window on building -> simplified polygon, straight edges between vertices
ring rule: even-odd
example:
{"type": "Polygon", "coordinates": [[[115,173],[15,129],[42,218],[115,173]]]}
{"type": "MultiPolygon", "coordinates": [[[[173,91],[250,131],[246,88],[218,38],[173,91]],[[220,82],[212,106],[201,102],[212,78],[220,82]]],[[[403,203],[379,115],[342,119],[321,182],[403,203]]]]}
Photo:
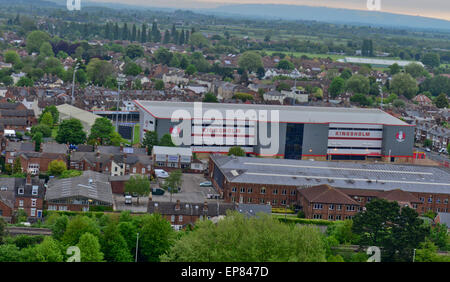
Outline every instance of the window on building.
{"type": "Polygon", "coordinates": [[[436,203],[440,203],[440,198],[437,198],[436,201],[436,203]]]}
{"type": "Polygon", "coordinates": [[[252,202],[252,198],[248,198],[247,202],[250,203],[252,202]]]}
{"type": "Polygon", "coordinates": [[[266,188],[264,187],[263,186],[260,190],[261,195],[262,194],[265,194],[266,192],[266,188]]]}
{"type": "Polygon", "coordinates": [[[237,190],[237,188],[236,187],[232,187],[232,192],[236,192],[237,190]]]}
{"type": "Polygon", "coordinates": [[[287,194],[287,190],[285,189],[283,189],[281,193],[282,195],[286,195],[287,194]]]}
{"type": "Polygon", "coordinates": [[[24,188],[19,188],[18,190],[18,194],[21,195],[25,194],[24,193],[24,188]]]}
{"type": "Polygon", "coordinates": [[[444,203],[447,204],[448,204],[448,198],[446,199],[444,199],[444,203]]]}
{"type": "Polygon", "coordinates": [[[342,205],[338,204],[340,205],[336,205],[336,210],[340,211],[342,209],[342,205]]]}
{"type": "Polygon", "coordinates": [[[19,206],[22,207],[24,206],[24,201],[23,200],[19,200],[19,206]]]}
{"type": "Polygon", "coordinates": [[[424,198],[422,197],[420,197],[420,201],[423,203],[424,202],[424,198]]]}
{"type": "Polygon", "coordinates": [[[281,200],[281,205],[286,205],[286,200],[281,200]]]}
{"type": "Polygon", "coordinates": [[[133,173],[136,173],[136,167],[133,167],[133,173]]]}
{"type": "Polygon", "coordinates": [[[341,220],[341,215],[336,215],[336,220],[341,220]]]}
{"type": "Polygon", "coordinates": [[[330,204],[329,206],[329,210],[334,210],[334,204],[330,204]]]}
{"type": "Polygon", "coordinates": [[[36,207],[37,199],[32,199],[31,201],[31,205],[32,207],[36,207]]]}
{"type": "Polygon", "coordinates": [[[260,198],[260,204],[264,204],[265,203],[265,199],[264,198],[260,198]]]}
{"type": "Polygon", "coordinates": [[[172,215],[171,218],[171,222],[174,222],[175,220],[175,215],[172,215]]]}
{"type": "Polygon", "coordinates": [[[323,205],[318,203],[315,203],[313,207],[315,209],[322,209],[323,207],[323,205]]]}
{"type": "Polygon", "coordinates": [[[322,215],[320,214],[314,214],[313,217],[313,219],[322,219],[322,215]]]}
{"type": "Polygon", "coordinates": [[[277,205],[277,200],[275,199],[272,200],[272,205],[277,205]]]}
{"type": "Polygon", "coordinates": [[[40,187],[36,186],[33,186],[32,189],[32,195],[38,195],[38,188],[40,187]]]}
{"type": "Polygon", "coordinates": [[[252,188],[248,188],[247,191],[247,193],[252,193],[252,188]]]}
{"type": "Polygon", "coordinates": [[[277,195],[278,193],[278,189],[273,189],[272,191],[273,195],[277,195]]]}
{"type": "Polygon", "coordinates": [[[290,194],[292,195],[296,195],[296,190],[291,190],[290,194]]]}
{"type": "Polygon", "coordinates": [[[332,215],[328,215],[328,220],[333,220],[334,218],[334,216],[332,215]]]}
{"type": "Polygon", "coordinates": [[[179,217],[179,222],[182,222],[183,220],[183,216],[181,214],[179,217]]]}
{"type": "Polygon", "coordinates": [[[245,188],[241,187],[243,188],[240,188],[240,193],[245,193],[245,188]]]}
{"type": "Polygon", "coordinates": [[[36,215],[36,209],[35,208],[31,208],[30,211],[30,215],[31,217],[35,217],[36,215]]]}
{"type": "Polygon", "coordinates": [[[428,199],[428,203],[432,203],[433,201],[432,197],[431,195],[428,199]]]}

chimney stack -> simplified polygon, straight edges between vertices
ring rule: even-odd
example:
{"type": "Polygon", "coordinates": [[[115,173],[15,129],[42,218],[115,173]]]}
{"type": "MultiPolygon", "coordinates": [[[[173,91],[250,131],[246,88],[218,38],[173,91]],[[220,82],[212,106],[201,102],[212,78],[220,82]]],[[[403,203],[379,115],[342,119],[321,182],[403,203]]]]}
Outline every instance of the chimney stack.
{"type": "Polygon", "coordinates": [[[31,185],[32,184],[31,175],[30,173],[27,173],[26,180],[26,185],[31,185]]]}
{"type": "Polygon", "coordinates": [[[180,210],[180,200],[178,199],[176,203],[175,210],[178,211],[180,210]]]}
{"type": "Polygon", "coordinates": [[[206,200],[204,203],[203,211],[206,212],[208,211],[208,204],[206,200]]]}

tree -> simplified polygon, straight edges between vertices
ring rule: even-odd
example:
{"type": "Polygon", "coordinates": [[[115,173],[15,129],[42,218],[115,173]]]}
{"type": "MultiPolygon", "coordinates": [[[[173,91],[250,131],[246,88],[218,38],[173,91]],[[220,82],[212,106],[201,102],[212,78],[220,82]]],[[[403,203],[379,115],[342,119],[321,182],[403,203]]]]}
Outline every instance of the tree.
{"type": "Polygon", "coordinates": [[[43,137],[43,134],[41,132],[37,132],[37,133],[33,135],[32,140],[34,141],[35,145],[35,152],[39,152],[40,150],[41,145],[43,137]]]}
{"type": "Polygon", "coordinates": [[[418,216],[417,212],[408,207],[402,207],[396,202],[392,202],[382,199],[376,199],[366,205],[366,210],[357,214],[353,219],[353,224],[352,231],[360,236],[359,243],[362,246],[377,246],[382,248],[382,261],[412,261],[413,249],[418,247],[420,243],[424,240],[426,235],[429,231],[428,228],[418,216]]]}
{"type": "Polygon", "coordinates": [[[425,139],[423,143],[423,146],[426,147],[431,147],[432,145],[432,141],[429,139],[425,139]]]}
{"type": "Polygon", "coordinates": [[[420,244],[420,248],[416,250],[416,254],[415,259],[416,262],[450,262],[450,257],[446,256],[442,256],[437,254],[437,248],[435,244],[431,241],[427,239],[426,241],[420,244]]]}
{"type": "Polygon", "coordinates": [[[425,75],[427,73],[424,67],[421,65],[417,63],[410,63],[404,67],[406,72],[406,73],[410,74],[413,78],[418,78],[425,75]]]}
{"type": "Polygon", "coordinates": [[[131,194],[137,194],[137,201],[139,205],[139,198],[142,196],[146,196],[149,194],[150,190],[150,182],[147,177],[140,175],[133,175],[135,176],[131,176],[129,180],[125,183],[125,192],[127,192],[131,194]]]}
{"type": "Polygon", "coordinates": [[[80,256],[81,262],[102,262],[103,260],[103,254],[100,250],[100,246],[98,238],[90,233],[86,233],[81,236],[77,245],[79,247],[80,251],[80,256]]]}
{"type": "Polygon", "coordinates": [[[416,80],[410,75],[408,74],[403,73],[399,73],[399,74],[394,75],[390,84],[390,88],[392,92],[398,95],[402,95],[409,99],[413,98],[416,94],[418,92],[418,88],[416,80]]]}
{"type": "Polygon", "coordinates": [[[25,76],[23,77],[21,77],[17,83],[16,86],[21,87],[33,87],[34,85],[34,81],[32,79],[25,76]]]}
{"type": "Polygon", "coordinates": [[[352,71],[349,69],[344,69],[341,73],[340,77],[344,79],[345,80],[350,79],[348,78],[352,77],[352,71]]]}
{"type": "Polygon", "coordinates": [[[158,145],[159,141],[158,142],[158,137],[157,132],[153,131],[147,131],[144,136],[142,144],[142,146],[146,147],[148,155],[150,155],[152,151],[153,147],[153,146],[158,145]]]}
{"type": "Polygon", "coordinates": [[[172,140],[172,138],[170,134],[164,134],[161,139],[159,145],[159,146],[174,147],[175,147],[175,145],[172,140]]]}
{"type": "Polygon", "coordinates": [[[171,172],[168,178],[166,178],[166,179],[163,186],[164,189],[169,190],[170,194],[170,201],[172,201],[172,196],[175,191],[178,191],[178,187],[180,187],[182,183],[182,174],[181,170],[175,170],[171,172]]]}
{"type": "Polygon", "coordinates": [[[346,85],[346,89],[352,93],[364,94],[368,94],[370,89],[370,83],[369,79],[362,75],[358,74],[356,74],[347,80],[346,85]]]}
{"type": "Polygon", "coordinates": [[[445,224],[436,223],[431,227],[430,232],[430,233],[427,238],[433,242],[439,249],[443,251],[447,251],[450,250],[450,234],[448,234],[447,227],[445,224]]]}
{"type": "Polygon", "coordinates": [[[93,58],[86,67],[88,79],[94,84],[97,85],[104,85],[106,82],[108,77],[110,77],[113,73],[113,67],[109,62],[101,60],[97,58],[93,58]]]}
{"type": "Polygon", "coordinates": [[[93,235],[98,237],[100,235],[100,231],[95,220],[92,219],[86,216],[77,215],[68,222],[66,230],[62,238],[62,242],[66,245],[71,246],[77,245],[82,235],[86,233],[90,233],[93,235]]]}
{"type": "Polygon", "coordinates": [[[101,247],[103,254],[104,252],[104,257],[107,262],[131,262],[133,258],[131,254],[128,246],[124,238],[118,229],[118,225],[114,222],[110,222],[105,228],[101,237],[101,247]]]}
{"type": "Polygon", "coordinates": [[[110,138],[114,131],[114,127],[109,119],[105,118],[97,118],[91,128],[91,134],[90,134],[88,139],[91,140],[99,140],[100,144],[105,144],[105,142],[109,142],[110,138]]]}
{"type": "Polygon", "coordinates": [[[156,80],[155,85],[155,89],[158,90],[164,90],[165,88],[164,82],[161,80],[156,80]]]}
{"type": "Polygon", "coordinates": [[[201,49],[204,47],[207,47],[209,44],[208,40],[203,34],[199,32],[196,32],[191,34],[189,44],[190,44],[195,47],[201,49]]]}
{"type": "Polygon", "coordinates": [[[144,56],[144,50],[142,46],[135,44],[131,44],[126,47],[126,56],[127,56],[131,59],[139,58],[144,56]]]}
{"type": "Polygon", "coordinates": [[[255,262],[326,262],[326,252],[323,237],[318,228],[308,226],[294,227],[281,222],[269,215],[261,214],[255,217],[247,217],[237,212],[229,212],[225,218],[216,223],[207,220],[199,221],[196,225],[196,231],[187,233],[176,242],[167,254],[161,257],[162,261],[181,262],[255,262]]]}
{"type": "Polygon", "coordinates": [[[168,221],[159,214],[145,215],[142,220],[142,227],[140,231],[140,243],[139,252],[143,259],[149,262],[156,262],[160,261],[160,257],[168,252],[174,241],[175,232],[168,221]]]}
{"type": "Polygon", "coordinates": [[[4,263],[7,262],[19,262],[21,261],[21,257],[22,255],[19,248],[14,244],[0,244],[0,262],[4,263]]]}
{"type": "Polygon", "coordinates": [[[332,81],[328,90],[328,91],[333,99],[334,98],[341,94],[343,92],[345,84],[345,80],[343,78],[339,77],[335,77],[332,81]]]}
{"type": "Polygon", "coordinates": [[[11,63],[13,66],[20,63],[21,61],[20,57],[17,53],[17,52],[13,50],[9,50],[4,53],[4,59],[5,63],[11,63]]]}
{"type": "Polygon", "coordinates": [[[40,47],[39,51],[40,55],[44,56],[45,57],[54,57],[54,54],[53,49],[50,43],[48,42],[44,42],[40,47]]]}
{"type": "Polygon", "coordinates": [[[50,36],[45,32],[38,30],[36,30],[29,33],[26,39],[26,46],[28,53],[37,52],[39,52],[41,45],[45,42],[49,42],[50,40],[50,36]]]}
{"type": "Polygon", "coordinates": [[[212,93],[209,92],[204,95],[203,102],[208,103],[217,103],[218,101],[217,97],[212,93]]]}
{"type": "Polygon", "coordinates": [[[241,56],[238,61],[238,63],[239,67],[246,70],[250,72],[255,71],[259,68],[263,66],[261,56],[257,53],[253,51],[245,51],[241,56]]]}
{"type": "Polygon", "coordinates": [[[62,249],[59,242],[50,237],[45,237],[42,243],[35,246],[29,247],[23,250],[23,257],[24,261],[31,262],[62,262],[63,258],[62,249]]]}
{"type": "Polygon", "coordinates": [[[395,63],[389,66],[389,73],[392,75],[394,75],[400,72],[401,71],[401,67],[396,63],[395,63]]]}
{"type": "Polygon", "coordinates": [[[238,146],[234,146],[229,149],[228,155],[231,156],[231,155],[236,156],[242,157],[246,156],[246,152],[240,147],[238,146]]]}
{"type": "Polygon", "coordinates": [[[3,218],[0,218],[0,246],[3,241],[4,236],[5,238],[6,232],[6,227],[7,225],[3,218]]]}
{"type": "Polygon", "coordinates": [[[277,66],[278,69],[289,70],[293,70],[295,67],[293,63],[287,60],[280,60],[277,66]]]}
{"type": "Polygon", "coordinates": [[[49,163],[48,168],[49,173],[54,176],[58,176],[62,174],[63,172],[67,170],[67,167],[65,162],[60,160],[54,160],[49,163]]]}
{"type": "Polygon", "coordinates": [[[447,95],[443,93],[441,93],[436,97],[435,102],[436,107],[441,108],[445,108],[449,107],[449,104],[447,95]]]}
{"type": "Polygon", "coordinates": [[[133,62],[129,62],[131,63],[126,64],[124,71],[124,74],[128,75],[135,76],[139,75],[142,71],[141,67],[135,63],[133,62]]]}
{"type": "Polygon", "coordinates": [[[55,221],[54,224],[51,225],[52,235],[55,240],[61,241],[63,237],[66,230],[67,226],[69,222],[69,218],[65,215],[61,215],[63,216],[59,216],[55,221]]]}
{"type": "Polygon", "coordinates": [[[44,124],[40,124],[33,126],[31,129],[31,135],[33,136],[37,133],[41,133],[42,135],[42,137],[47,138],[51,136],[51,128],[44,124]]]}
{"type": "Polygon", "coordinates": [[[72,118],[73,119],[68,119],[63,121],[60,125],[58,129],[57,135],[55,139],[58,143],[67,144],[67,143],[72,144],[78,145],[79,144],[83,144],[86,140],[86,134],[83,130],[83,127],[80,121],[72,118]]]}
{"type": "Polygon", "coordinates": [[[20,157],[16,157],[14,160],[13,164],[12,171],[13,174],[17,174],[22,173],[22,168],[21,164],[20,157]]]}
{"type": "Polygon", "coordinates": [[[191,75],[195,75],[193,74],[197,73],[197,70],[195,66],[191,64],[186,68],[186,74],[191,75]]]}
{"type": "Polygon", "coordinates": [[[394,100],[392,104],[393,104],[394,107],[399,108],[403,108],[405,107],[405,103],[404,101],[400,99],[395,99],[397,100],[394,100]]]}
{"type": "Polygon", "coordinates": [[[43,113],[41,118],[40,119],[40,124],[46,125],[47,126],[51,128],[52,126],[53,128],[53,122],[54,120],[52,115],[51,112],[47,111],[48,112],[43,113]]]}
{"type": "Polygon", "coordinates": [[[430,68],[439,67],[440,65],[440,58],[439,54],[435,53],[427,53],[423,56],[422,61],[422,63],[428,67],[430,68]]]}

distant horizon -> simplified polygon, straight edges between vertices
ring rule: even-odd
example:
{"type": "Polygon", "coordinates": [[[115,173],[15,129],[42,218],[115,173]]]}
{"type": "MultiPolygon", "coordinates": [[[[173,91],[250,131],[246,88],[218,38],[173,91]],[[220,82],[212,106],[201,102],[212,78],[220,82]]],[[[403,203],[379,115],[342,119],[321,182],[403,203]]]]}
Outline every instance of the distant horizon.
{"type": "MultiPolygon", "coordinates": [[[[174,8],[190,10],[208,9],[215,8],[226,5],[253,4],[257,4],[262,5],[266,4],[285,5],[305,6],[331,8],[337,8],[354,10],[369,11],[367,8],[367,0],[154,0],[150,1],[146,0],[80,0],[92,3],[109,3],[122,4],[160,8],[174,8]]],[[[377,12],[382,12],[402,15],[417,16],[450,21],[450,1],[444,0],[430,0],[426,1],[420,0],[408,0],[408,4],[406,7],[403,0],[381,0],[381,10],[377,12]]]]}

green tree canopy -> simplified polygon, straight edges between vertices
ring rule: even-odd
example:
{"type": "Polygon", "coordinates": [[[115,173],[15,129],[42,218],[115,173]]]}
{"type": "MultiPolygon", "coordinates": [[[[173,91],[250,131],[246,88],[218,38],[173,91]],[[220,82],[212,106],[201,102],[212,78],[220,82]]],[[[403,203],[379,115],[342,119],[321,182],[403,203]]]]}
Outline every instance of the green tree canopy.
{"type": "Polygon", "coordinates": [[[81,262],[102,262],[103,260],[103,254],[100,250],[100,244],[98,238],[90,233],[86,233],[81,236],[77,245],[79,247],[80,251],[80,256],[81,262]]]}
{"type": "Polygon", "coordinates": [[[45,32],[38,30],[36,30],[29,33],[26,39],[26,47],[28,52],[30,53],[35,52],[39,52],[40,50],[41,45],[45,42],[49,42],[50,40],[50,36],[45,32]]]}
{"type": "Polygon", "coordinates": [[[449,106],[448,98],[446,94],[442,93],[436,97],[435,102],[436,107],[441,108],[448,108],[449,106]]]}
{"type": "Polygon", "coordinates": [[[238,63],[239,67],[246,70],[250,72],[256,71],[258,68],[263,66],[261,57],[257,52],[253,51],[245,51],[240,57],[238,61],[238,63]]]}
{"type": "Polygon", "coordinates": [[[411,99],[416,95],[419,89],[416,81],[410,74],[400,73],[395,75],[394,75],[390,84],[390,88],[392,92],[400,96],[400,95],[404,95],[406,98],[411,99]]]}
{"type": "Polygon", "coordinates": [[[72,218],[71,218],[67,225],[67,227],[62,238],[62,242],[66,245],[71,246],[77,245],[82,235],[86,233],[90,233],[93,235],[98,237],[100,235],[100,231],[96,221],[86,216],[78,215],[72,218]]]}
{"type": "Polygon", "coordinates": [[[346,89],[352,93],[364,94],[368,94],[370,89],[370,83],[369,79],[364,76],[360,74],[356,74],[347,80],[346,85],[346,89]]]}
{"type": "Polygon", "coordinates": [[[150,191],[150,182],[147,177],[140,175],[133,175],[135,176],[131,176],[129,180],[125,183],[125,192],[127,192],[131,194],[135,194],[134,193],[138,195],[138,203],[139,201],[139,197],[148,195],[150,191]]]}
{"type": "Polygon", "coordinates": [[[228,155],[231,156],[231,155],[243,157],[246,156],[246,152],[240,147],[238,146],[234,146],[229,149],[228,155]]]}
{"type": "Polygon", "coordinates": [[[146,147],[147,149],[148,154],[150,155],[153,148],[153,146],[159,145],[158,144],[158,135],[156,131],[147,131],[144,136],[142,144],[142,146],[146,147]]]}
{"type": "Polygon", "coordinates": [[[318,228],[307,226],[294,226],[282,223],[268,215],[261,214],[256,217],[247,217],[237,212],[230,212],[226,217],[215,224],[208,220],[201,221],[196,224],[196,231],[188,233],[178,240],[166,255],[162,256],[162,261],[187,262],[310,262],[324,262],[326,252],[323,237],[318,228]]]}
{"type": "Polygon", "coordinates": [[[159,145],[162,146],[171,147],[175,147],[175,145],[172,140],[172,136],[169,134],[164,134],[161,139],[159,145]]]}
{"type": "Polygon", "coordinates": [[[77,144],[83,144],[86,140],[86,134],[83,130],[83,127],[80,121],[77,119],[71,118],[73,119],[68,119],[63,121],[59,126],[56,138],[55,138],[58,143],[61,143],[66,144],[66,143],[79,145],[77,144]]]}
{"type": "Polygon", "coordinates": [[[88,139],[91,140],[99,140],[99,144],[104,144],[109,141],[114,131],[115,130],[113,125],[109,119],[102,117],[104,118],[97,118],[91,128],[91,134],[90,134],[88,139]]]}
{"type": "Polygon", "coordinates": [[[160,257],[168,252],[174,241],[175,237],[175,232],[168,221],[159,214],[145,215],[142,220],[142,227],[140,230],[140,243],[139,252],[141,256],[145,261],[152,262],[156,262],[160,261],[160,257]]]}
{"type": "Polygon", "coordinates": [[[366,210],[357,214],[353,219],[353,224],[352,231],[356,234],[360,236],[359,244],[363,246],[377,246],[382,248],[382,261],[412,261],[413,249],[418,247],[420,243],[424,241],[425,237],[429,232],[428,226],[424,225],[423,220],[419,218],[417,212],[408,207],[402,207],[396,202],[392,202],[382,199],[375,199],[366,205],[366,210]]]}
{"type": "Polygon", "coordinates": [[[113,75],[113,67],[109,62],[101,60],[97,58],[93,58],[86,67],[88,79],[94,84],[97,85],[103,85],[107,82],[107,78],[113,75]]]}
{"type": "Polygon", "coordinates": [[[54,176],[58,176],[62,174],[63,172],[67,170],[67,167],[65,162],[60,160],[54,160],[49,163],[48,168],[49,173],[54,176]]]}
{"type": "Polygon", "coordinates": [[[332,98],[334,98],[336,97],[343,92],[345,84],[345,80],[343,78],[339,77],[335,77],[332,81],[328,90],[332,98]]]}
{"type": "Polygon", "coordinates": [[[101,236],[101,240],[102,250],[104,254],[105,258],[107,262],[131,262],[133,259],[127,244],[124,238],[120,232],[116,223],[111,221],[105,228],[101,236]]]}

